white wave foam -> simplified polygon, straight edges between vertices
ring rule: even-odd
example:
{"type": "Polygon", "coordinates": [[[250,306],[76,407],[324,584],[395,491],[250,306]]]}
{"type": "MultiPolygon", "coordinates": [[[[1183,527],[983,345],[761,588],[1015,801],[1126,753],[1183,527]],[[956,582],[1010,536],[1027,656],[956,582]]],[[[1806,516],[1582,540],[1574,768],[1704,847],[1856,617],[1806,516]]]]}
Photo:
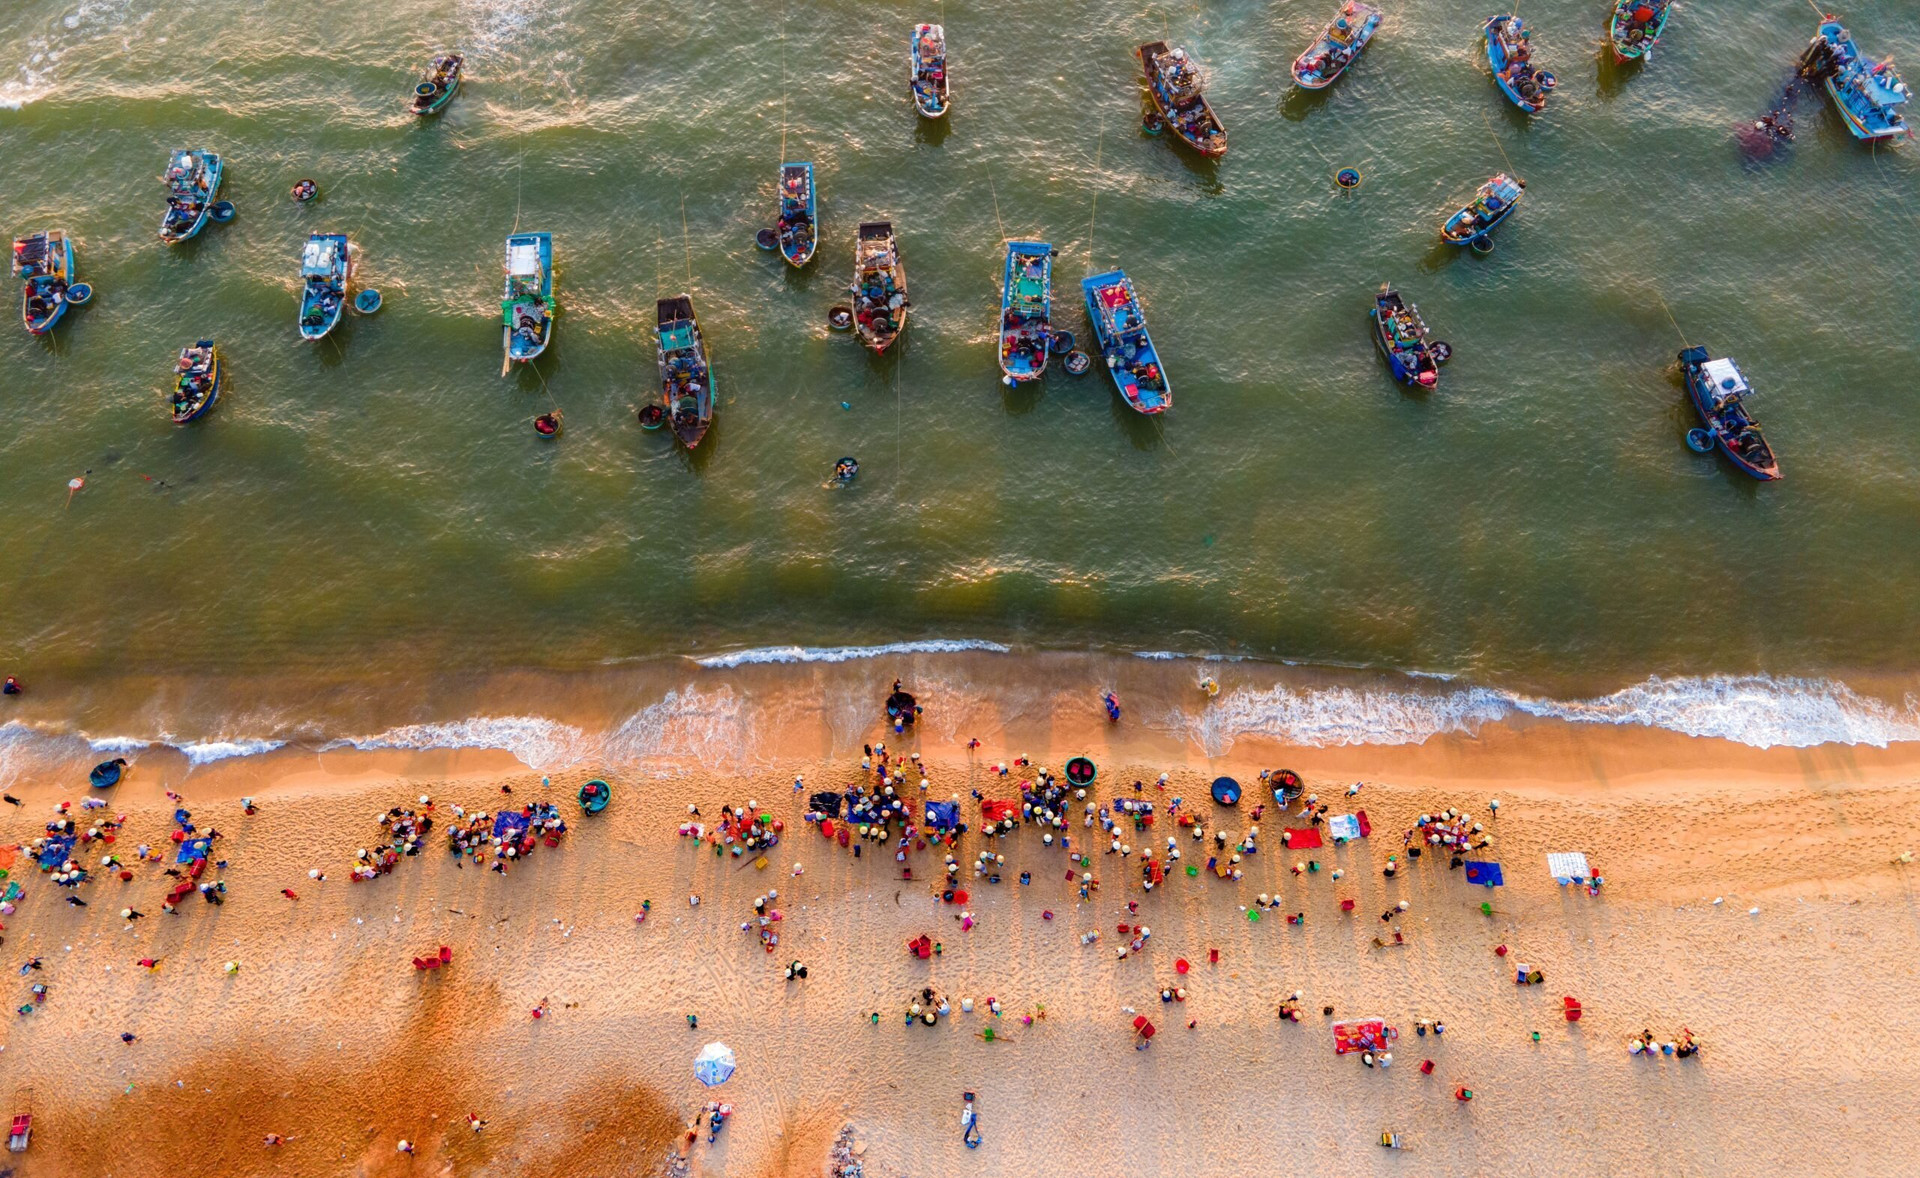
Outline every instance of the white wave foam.
{"type": "Polygon", "coordinates": [[[707,766],[740,764],[752,761],[752,728],[741,700],[725,687],[718,692],[669,691],[664,698],[629,717],[607,738],[604,754],[609,765],[639,765],[666,760],[691,760],[707,766]]]}
{"type": "Polygon", "coordinates": [[[155,742],[148,739],[133,737],[111,736],[110,737],[88,738],[87,743],[89,750],[96,753],[111,753],[120,754],[141,752],[153,746],[155,742]]]}
{"type": "Polygon", "coordinates": [[[200,766],[232,758],[254,756],[272,752],[286,746],[287,741],[270,739],[241,739],[196,741],[171,745],[184,755],[192,766],[200,766]]]}
{"type": "Polygon", "coordinates": [[[506,751],[536,770],[547,770],[577,763],[591,755],[595,744],[582,729],[536,715],[503,717],[472,717],[457,721],[398,726],[374,736],[338,740],[323,746],[323,750],[348,747],[363,751],[378,750],[491,749],[506,751]]]}
{"type": "Polygon", "coordinates": [[[759,648],[693,659],[697,665],[708,668],[731,668],[744,665],[823,662],[835,663],[900,654],[953,653],[972,651],[1007,653],[1011,649],[1003,644],[982,640],[943,640],[901,642],[881,645],[817,648],[794,646],[759,648]]]}
{"type": "Polygon", "coordinates": [[[0,81],[0,108],[17,110],[52,93],[56,88],[59,63],[68,51],[125,24],[129,19],[132,0],[82,0],[45,33],[28,37],[24,45],[26,57],[12,76],[0,81]]]}
{"type": "Polygon", "coordinates": [[[1211,755],[1219,755],[1239,737],[1261,736],[1309,747],[1419,744],[1440,734],[1470,734],[1516,713],[1573,723],[1639,725],[1766,748],[1836,744],[1884,747],[1892,743],[1920,741],[1920,704],[1910,697],[1899,706],[1859,694],[1836,680],[1756,676],[1656,677],[1605,696],[1569,701],[1538,698],[1490,688],[1429,691],[1343,687],[1234,690],[1196,713],[1177,712],[1171,721],[1211,755]]]}

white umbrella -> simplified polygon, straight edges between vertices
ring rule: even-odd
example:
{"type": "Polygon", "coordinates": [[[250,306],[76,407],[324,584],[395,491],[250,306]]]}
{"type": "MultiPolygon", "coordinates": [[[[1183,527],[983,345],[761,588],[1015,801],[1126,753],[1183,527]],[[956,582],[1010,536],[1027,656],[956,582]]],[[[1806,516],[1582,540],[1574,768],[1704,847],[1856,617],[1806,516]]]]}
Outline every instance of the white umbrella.
{"type": "Polygon", "coordinates": [[[711,1087],[725,1082],[735,1071],[737,1064],[733,1051],[723,1043],[713,1041],[701,1049],[694,1062],[694,1074],[703,1085],[711,1087]]]}

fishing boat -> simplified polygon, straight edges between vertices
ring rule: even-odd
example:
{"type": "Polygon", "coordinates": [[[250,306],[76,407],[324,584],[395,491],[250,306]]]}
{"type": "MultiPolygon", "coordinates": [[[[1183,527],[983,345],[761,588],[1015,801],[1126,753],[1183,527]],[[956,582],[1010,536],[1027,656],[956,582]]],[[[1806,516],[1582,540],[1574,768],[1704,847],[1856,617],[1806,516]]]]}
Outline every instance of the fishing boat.
{"type": "Polygon", "coordinates": [[[1517,15],[1497,15],[1484,22],[1483,29],[1487,59],[1497,86],[1517,106],[1530,113],[1537,113],[1545,107],[1548,93],[1558,85],[1553,73],[1536,68],[1532,62],[1531,31],[1517,15]]]}
{"type": "Polygon", "coordinates": [[[1437,346],[1428,342],[1429,329],[1415,306],[1407,302],[1388,284],[1383,284],[1376,296],[1376,306],[1369,312],[1375,327],[1374,338],[1395,379],[1404,384],[1429,391],[1437,385],[1439,356],[1437,346]]]}
{"type": "Polygon", "coordinates": [[[1861,55],[1848,29],[1830,17],[1821,24],[1802,61],[1802,73],[1821,82],[1855,138],[1873,141],[1913,132],[1897,108],[1910,100],[1913,93],[1896,72],[1891,60],[1874,63],[1861,55]]]}
{"type": "Polygon", "coordinates": [[[657,350],[663,405],[675,436],[690,449],[697,446],[712,423],[714,389],[708,351],[689,296],[682,295],[657,301],[657,350]]]}
{"type": "Polygon", "coordinates": [[[855,331],[861,342],[877,354],[884,353],[904,329],[910,307],[904,273],[891,221],[860,223],[857,232],[854,281],[852,288],[855,331]]]}
{"type": "Polygon", "coordinates": [[[1081,285],[1087,304],[1089,321],[1116,387],[1130,408],[1144,415],[1158,415],[1171,407],[1171,388],[1148,332],[1138,297],[1128,276],[1119,269],[1083,278],[1081,285]]]}
{"type": "Polygon", "coordinates": [[[1052,335],[1050,320],[1052,246],[1043,242],[1012,241],[1007,244],[999,334],[999,363],[1008,386],[1041,378],[1046,370],[1052,335]]]}
{"type": "Polygon", "coordinates": [[[172,244],[194,237],[201,231],[210,218],[222,176],[223,165],[220,155],[201,149],[178,149],[173,152],[164,179],[168,187],[168,206],[158,233],[162,240],[172,244]]]}
{"type": "Polygon", "coordinates": [[[89,774],[89,787],[99,789],[111,788],[122,781],[129,770],[129,764],[125,757],[116,757],[93,766],[89,774]]]}
{"type": "Polygon", "coordinates": [[[812,163],[788,163],[781,166],[780,203],[776,227],[776,233],[781,254],[789,264],[798,267],[805,266],[814,256],[817,244],[816,202],[812,163]]]}
{"type": "Polygon", "coordinates": [[[1479,188],[1473,200],[1449,217],[1442,229],[1443,238],[1451,244],[1464,246],[1483,239],[1513,212],[1526,188],[1525,182],[1503,173],[1494,176],[1479,188]]]}
{"type": "Polygon", "coordinates": [[[36,336],[48,333],[64,314],[71,301],[68,295],[69,287],[74,285],[75,255],[71,241],[65,230],[54,230],[14,239],[12,260],[13,273],[23,280],[23,321],[27,331],[36,336]]]}
{"type": "Polygon", "coordinates": [[[199,417],[212,408],[220,392],[222,373],[221,360],[213,339],[204,339],[181,349],[175,371],[177,379],[171,402],[172,419],[177,424],[184,424],[199,417]]]}
{"type": "Polygon", "coordinates": [[[1381,23],[1382,14],[1378,8],[1358,0],[1347,0],[1333,19],[1312,44],[1294,60],[1291,68],[1295,83],[1306,89],[1317,90],[1331,85],[1363,52],[1381,23]]]}
{"type": "Polygon", "coordinates": [[[318,340],[327,335],[339,322],[345,308],[352,267],[347,235],[317,233],[311,235],[303,250],[301,272],[303,287],[299,321],[300,335],[307,340],[318,340]]]}
{"type": "Polygon", "coordinates": [[[1201,72],[1182,48],[1170,48],[1162,40],[1141,45],[1136,52],[1144,71],[1149,95],[1155,109],[1181,140],[1207,157],[1220,157],[1228,149],[1227,133],[1205,97],[1201,72]]]}
{"type": "Polygon", "coordinates": [[[1731,358],[1710,359],[1706,347],[1689,347],[1679,354],[1691,400],[1712,441],[1713,448],[1718,448],[1737,468],[1756,479],[1771,481],[1781,477],[1775,456],[1745,404],[1745,397],[1752,389],[1731,358]]]}
{"type": "Polygon", "coordinates": [[[529,362],[543,353],[551,339],[557,306],[553,293],[552,242],[549,232],[512,234],[506,240],[504,293],[502,302],[503,346],[508,361],[529,362]]]}
{"type": "Polygon", "coordinates": [[[452,99],[460,84],[464,62],[463,54],[442,54],[433,58],[420,82],[414,87],[410,110],[417,116],[428,116],[436,114],[452,99]]]}
{"type": "Polygon", "coordinates": [[[1634,60],[1651,61],[1653,50],[1663,32],[1672,11],[1672,0],[1616,0],[1609,30],[1610,42],[1616,64],[1625,64],[1634,60]]]}
{"type": "Polygon", "coordinates": [[[910,86],[913,100],[918,113],[924,118],[939,119],[946,115],[949,103],[949,86],[943,25],[922,23],[915,26],[910,42],[910,86]]]}

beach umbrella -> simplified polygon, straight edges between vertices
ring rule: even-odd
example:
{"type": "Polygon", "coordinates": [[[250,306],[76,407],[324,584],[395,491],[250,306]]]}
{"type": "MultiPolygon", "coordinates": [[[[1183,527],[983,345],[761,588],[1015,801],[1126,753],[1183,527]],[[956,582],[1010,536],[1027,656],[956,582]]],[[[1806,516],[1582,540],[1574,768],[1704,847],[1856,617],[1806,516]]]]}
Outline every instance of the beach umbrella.
{"type": "Polygon", "coordinates": [[[732,1050],[723,1043],[713,1041],[701,1049],[694,1062],[694,1075],[704,1085],[710,1087],[724,1083],[736,1070],[736,1059],[732,1050]]]}

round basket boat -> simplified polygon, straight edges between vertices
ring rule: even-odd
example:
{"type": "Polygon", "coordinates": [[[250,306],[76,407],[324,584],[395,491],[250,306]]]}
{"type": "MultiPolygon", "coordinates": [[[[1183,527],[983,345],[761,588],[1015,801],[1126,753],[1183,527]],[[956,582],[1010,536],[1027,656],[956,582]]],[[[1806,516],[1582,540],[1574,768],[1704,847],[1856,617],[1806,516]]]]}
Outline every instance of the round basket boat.
{"type": "Polygon", "coordinates": [[[89,784],[92,788],[105,789],[116,785],[122,781],[127,771],[127,764],[124,758],[116,758],[99,764],[92,768],[89,775],[89,784]]]}
{"type": "Polygon", "coordinates": [[[561,414],[557,410],[551,413],[540,415],[534,419],[533,426],[536,436],[543,440],[554,440],[559,437],[563,427],[561,414]]]}
{"type": "Polygon", "coordinates": [[[1304,782],[1296,772],[1289,769],[1280,769],[1269,774],[1275,799],[1284,805],[1299,797],[1304,791],[1304,782]]]}
{"type": "Polygon", "coordinates": [[[1087,353],[1076,349],[1068,352],[1064,361],[1065,370],[1071,375],[1083,375],[1091,368],[1091,359],[1087,353]]]}
{"type": "Polygon", "coordinates": [[[1227,806],[1237,805],[1241,795],[1241,787],[1235,779],[1223,776],[1214,780],[1211,787],[1211,794],[1216,803],[1227,806]]]}
{"type": "Polygon", "coordinates": [[[219,201],[210,206],[209,215],[212,220],[219,223],[224,223],[232,220],[236,212],[235,207],[231,201],[219,201]]]}
{"type": "Polygon", "coordinates": [[[853,326],[854,318],[851,308],[843,305],[837,305],[830,308],[828,314],[828,325],[832,330],[841,331],[849,330],[853,326]]]}
{"type": "Polygon", "coordinates": [[[296,202],[304,203],[312,201],[319,195],[319,189],[317,183],[309,178],[303,178],[294,184],[289,192],[296,202]]]}
{"type": "Polygon", "coordinates": [[[1443,364],[1447,362],[1453,353],[1451,345],[1445,341],[1435,341],[1430,345],[1430,350],[1436,362],[1443,364]]]}
{"type": "Polygon", "coordinates": [[[1049,340],[1049,352],[1054,355],[1064,355],[1074,350],[1076,342],[1074,334],[1070,331],[1052,331],[1049,340]]]}
{"type": "Polygon", "coordinates": [[[857,459],[852,456],[846,456],[836,462],[833,477],[836,482],[842,484],[849,483],[855,479],[859,472],[859,465],[857,459]]]}
{"type": "Polygon", "coordinates": [[[589,814],[597,814],[605,809],[611,798],[611,790],[608,783],[600,779],[591,779],[579,789],[578,800],[583,810],[589,814]]]}
{"type": "Polygon", "coordinates": [[[761,250],[772,251],[778,248],[779,243],[776,231],[770,228],[761,228],[756,235],[756,244],[761,250]]]}
{"type": "Polygon", "coordinates": [[[377,289],[368,288],[361,291],[354,297],[354,309],[361,314],[371,314],[377,312],[384,302],[381,295],[377,289]]]}
{"type": "Polygon", "coordinates": [[[1144,135],[1157,136],[1161,134],[1165,127],[1165,119],[1156,111],[1148,111],[1142,118],[1141,130],[1144,135]]]}
{"type": "Polygon", "coordinates": [[[1712,450],[1714,445],[1711,433],[1703,428],[1694,428],[1687,431],[1685,438],[1688,448],[1695,453],[1703,454],[1712,450]]]}
{"type": "Polygon", "coordinates": [[[1351,190],[1360,186],[1363,179],[1362,175],[1357,169],[1346,167],[1338,170],[1335,176],[1335,182],[1340,189],[1351,190]]]}
{"type": "Polygon", "coordinates": [[[436,93],[437,87],[433,84],[429,82],[422,82],[416,85],[414,92],[419,97],[429,97],[436,93]]]}
{"type": "Polygon", "coordinates": [[[1065,775],[1070,783],[1078,787],[1083,788],[1093,783],[1097,775],[1096,765],[1086,756],[1076,756],[1067,761],[1065,768],[1065,775]]]}
{"type": "Polygon", "coordinates": [[[69,304],[77,306],[89,302],[93,295],[92,288],[86,283],[76,283],[66,288],[65,299],[69,304]]]}
{"type": "Polygon", "coordinates": [[[1469,248],[1476,254],[1483,256],[1491,254],[1495,248],[1491,238],[1483,235],[1472,240],[1469,244],[1469,248]]]}
{"type": "Polygon", "coordinates": [[[638,420],[643,429],[651,431],[659,430],[665,424],[666,418],[665,408],[656,403],[643,406],[638,412],[638,420]]]}

